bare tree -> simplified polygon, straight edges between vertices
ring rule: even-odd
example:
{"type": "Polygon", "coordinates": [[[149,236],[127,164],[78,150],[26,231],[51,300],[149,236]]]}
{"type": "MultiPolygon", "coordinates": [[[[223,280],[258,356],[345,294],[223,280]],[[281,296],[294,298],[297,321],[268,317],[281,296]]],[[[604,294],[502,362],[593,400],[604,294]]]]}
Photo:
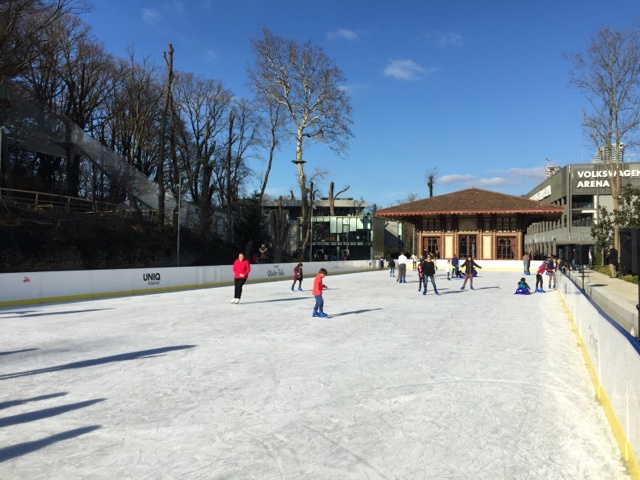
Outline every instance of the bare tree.
{"type": "Polygon", "coordinates": [[[32,0],[3,0],[0,4],[0,85],[6,80],[22,75],[40,54],[43,47],[51,38],[45,33],[51,26],[63,17],[73,13],[79,13],[87,10],[79,0],[56,0],[52,1],[32,0]]]}
{"type": "Polygon", "coordinates": [[[214,172],[217,167],[217,163],[226,157],[224,133],[228,130],[228,119],[231,111],[232,93],[219,81],[197,77],[190,73],[179,73],[176,78],[175,93],[176,108],[184,126],[179,131],[178,147],[181,167],[189,176],[189,190],[194,202],[199,205],[200,211],[202,232],[206,232],[210,226],[214,195],[221,187],[215,183],[214,172]]]}
{"type": "Polygon", "coordinates": [[[429,198],[433,197],[433,191],[438,172],[438,168],[437,167],[433,167],[425,173],[425,178],[429,192],[429,198]]]}
{"type": "Polygon", "coordinates": [[[278,263],[282,261],[283,253],[289,228],[288,213],[283,207],[283,200],[281,195],[278,200],[278,209],[269,212],[269,221],[271,229],[271,237],[272,241],[274,258],[273,259],[274,263],[278,263]]]}
{"type": "MultiPolygon", "coordinates": [[[[38,55],[30,65],[19,82],[30,87],[34,97],[46,105],[50,112],[63,116],[67,122],[71,122],[90,133],[104,123],[104,118],[99,118],[104,112],[104,107],[113,94],[114,59],[105,52],[102,45],[91,36],[89,27],[74,15],[61,15],[41,32],[49,40],[41,42],[38,55]]],[[[71,128],[67,128],[65,146],[66,151],[63,177],[65,194],[77,197],[82,189],[81,185],[82,157],[71,148],[71,128]]],[[[48,171],[50,158],[43,157],[43,170],[48,171]]]]}
{"type": "Polygon", "coordinates": [[[252,41],[252,47],[255,58],[255,66],[247,72],[259,103],[282,106],[287,118],[289,133],[295,138],[296,152],[294,163],[296,165],[301,196],[302,226],[304,234],[302,249],[304,251],[309,242],[310,199],[308,184],[304,169],[304,156],[305,140],[323,143],[337,153],[343,155],[353,134],[350,129],[352,108],[347,92],[340,86],[345,79],[343,73],[325,54],[322,48],[315,46],[309,41],[302,45],[275,35],[265,28],[260,37],[252,41]]]}
{"type": "Polygon", "coordinates": [[[330,215],[333,216],[335,215],[335,201],[339,196],[341,194],[347,191],[350,187],[348,185],[334,195],[334,182],[330,182],[329,195],[329,203],[330,215]]]}
{"type": "Polygon", "coordinates": [[[282,106],[277,103],[269,103],[262,105],[256,102],[259,109],[265,110],[267,118],[262,125],[262,145],[267,148],[268,152],[267,166],[262,179],[260,187],[259,196],[260,203],[262,204],[267,186],[270,172],[273,164],[275,153],[280,144],[280,140],[281,132],[284,126],[282,111],[282,106]]]}
{"type": "MultiPolygon", "coordinates": [[[[620,178],[618,174],[622,155],[621,149],[623,144],[627,147],[637,144],[637,131],[640,124],[640,32],[637,28],[626,31],[612,30],[606,26],[602,26],[593,37],[584,53],[569,54],[565,56],[571,64],[571,85],[583,92],[589,104],[589,109],[583,109],[583,126],[586,134],[593,142],[602,162],[607,165],[612,194],[614,212],[619,209],[620,178]]],[[[614,235],[615,246],[619,247],[619,229],[616,224],[614,235]]]]}

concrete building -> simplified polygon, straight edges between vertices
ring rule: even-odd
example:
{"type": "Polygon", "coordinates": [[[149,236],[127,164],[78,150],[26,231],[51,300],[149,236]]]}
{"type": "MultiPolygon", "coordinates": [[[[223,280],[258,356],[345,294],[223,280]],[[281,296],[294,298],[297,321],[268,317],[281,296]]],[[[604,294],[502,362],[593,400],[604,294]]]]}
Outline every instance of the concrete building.
{"type": "Polygon", "coordinates": [[[619,185],[630,185],[640,188],[640,163],[620,163],[618,172],[612,178],[607,164],[596,163],[571,164],[558,169],[550,176],[525,196],[529,199],[563,207],[563,213],[559,219],[533,223],[527,228],[525,238],[525,249],[539,256],[552,253],[570,261],[573,249],[581,245],[594,245],[595,241],[591,234],[591,227],[594,222],[598,222],[600,206],[606,207],[608,211],[612,211],[613,203],[610,182],[619,181],[619,185]]]}
{"type": "MultiPolygon", "coordinates": [[[[285,248],[285,254],[295,258],[314,259],[343,259],[345,256],[353,260],[367,260],[376,258],[384,252],[385,222],[367,213],[367,204],[363,199],[339,198],[334,200],[332,216],[329,198],[314,199],[313,206],[314,214],[311,219],[311,240],[305,252],[300,252],[304,234],[301,223],[301,200],[293,198],[282,198],[282,206],[287,212],[289,223],[288,239],[285,248]]],[[[266,215],[270,211],[278,208],[278,202],[274,200],[265,200],[262,205],[266,215]]]]}

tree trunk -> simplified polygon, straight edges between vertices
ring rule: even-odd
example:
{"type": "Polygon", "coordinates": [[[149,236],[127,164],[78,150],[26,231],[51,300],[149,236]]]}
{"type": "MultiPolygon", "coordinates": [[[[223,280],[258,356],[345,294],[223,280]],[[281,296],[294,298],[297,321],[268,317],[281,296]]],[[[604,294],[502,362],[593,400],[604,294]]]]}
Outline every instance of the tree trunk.
{"type": "Polygon", "coordinates": [[[269,220],[271,228],[274,259],[273,258],[274,263],[279,263],[282,261],[285,244],[288,236],[289,224],[287,212],[284,210],[282,197],[279,197],[278,204],[278,209],[270,212],[269,215],[269,220]]]}

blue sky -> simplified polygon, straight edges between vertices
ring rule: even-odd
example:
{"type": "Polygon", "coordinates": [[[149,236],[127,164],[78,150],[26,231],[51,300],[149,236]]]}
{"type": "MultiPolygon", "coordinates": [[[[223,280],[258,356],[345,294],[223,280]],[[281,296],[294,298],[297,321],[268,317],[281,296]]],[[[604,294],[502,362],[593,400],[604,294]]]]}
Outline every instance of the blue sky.
{"type": "MultiPolygon", "coordinates": [[[[581,128],[582,109],[588,105],[580,92],[569,87],[569,65],[562,54],[583,51],[601,24],[626,30],[640,23],[640,0],[541,0],[534,2],[519,0],[411,0],[394,2],[374,0],[92,0],[94,12],[81,15],[111,54],[125,57],[127,48],[134,47],[139,60],[146,56],[159,67],[165,67],[162,55],[170,42],[174,47],[174,68],[221,81],[238,96],[249,98],[246,70],[253,63],[250,42],[265,26],[277,35],[321,46],[344,72],[354,111],[354,136],[344,159],[321,145],[307,145],[305,154],[307,173],[317,168],[329,171],[319,189],[325,195],[332,180],[338,190],[351,186],[343,196],[361,198],[382,208],[405,200],[410,193],[427,198],[426,172],[438,168],[434,196],[473,187],[517,195],[525,194],[543,180],[548,157],[554,165],[589,162],[595,150],[581,128]]],[[[285,146],[278,152],[267,192],[275,196],[299,192],[294,164],[295,146],[285,146]]],[[[264,171],[264,164],[256,160],[251,165],[257,176],[264,171]]],[[[638,161],[630,150],[628,160],[638,161]]]]}

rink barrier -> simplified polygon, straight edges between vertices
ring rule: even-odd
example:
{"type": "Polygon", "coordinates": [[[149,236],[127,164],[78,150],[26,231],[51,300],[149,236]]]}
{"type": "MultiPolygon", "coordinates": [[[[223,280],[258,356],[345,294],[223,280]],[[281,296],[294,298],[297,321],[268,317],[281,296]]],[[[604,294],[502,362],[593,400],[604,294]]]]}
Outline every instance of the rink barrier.
{"type": "MultiPolygon", "coordinates": [[[[5,273],[0,275],[0,308],[14,306],[42,303],[50,303],[167,292],[224,286],[234,283],[231,265],[216,266],[148,268],[135,269],[5,273]]],[[[354,273],[371,269],[379,269],[379,260],[349,260],[341,261],[304,262],[304,273],[307,278],[313,278],[320,268],[326,268],[330,274],[354,273]]],[[[253,264],[248,282],[263,281],[291,280],[295,263],[280,263],[278,264],[253,264]]],[[[522,270],[522,260],[475,260],[485,270],[522,270]]],[[[436,262],[440,273],[446,268],[446,260],[440,259],[436,262]]],[[[412,270],[412,263],[409,259],[408,270],[412,270]]],[[[389,267],[385,260],[385,268],[389,267]]]]}
{"type": "Polygon", "coordinates": [[[635,480],[640,480],[640,472],[638,461],[640,454],[640,342],[612,320],[595,304],[584,293],[568,276],[558,275],[558,292],[563,302],[587,366],[598,400],[601,404],[619,447],[630,477],[635,480]]]}
{"type": "MultiPolygon", "coordinates": [[[[41,303],[51,303],[113,297],[158,293],[233,285],[233,274],[231,265],[219,266],[150,268],[133,269],[42,272],[25,272],[0,274],[0,308],[41,303]]],[[[372,263],[366,260],[352,261],[304,262],[304,274],[307,279],[312,279],[322,267],[331,275],[359,272],[371,268],[372,263]]],[[[252,264],[248,282],[292,280],[293,269],[298,263],[283,263],[279,264],[252,264]]]]}

